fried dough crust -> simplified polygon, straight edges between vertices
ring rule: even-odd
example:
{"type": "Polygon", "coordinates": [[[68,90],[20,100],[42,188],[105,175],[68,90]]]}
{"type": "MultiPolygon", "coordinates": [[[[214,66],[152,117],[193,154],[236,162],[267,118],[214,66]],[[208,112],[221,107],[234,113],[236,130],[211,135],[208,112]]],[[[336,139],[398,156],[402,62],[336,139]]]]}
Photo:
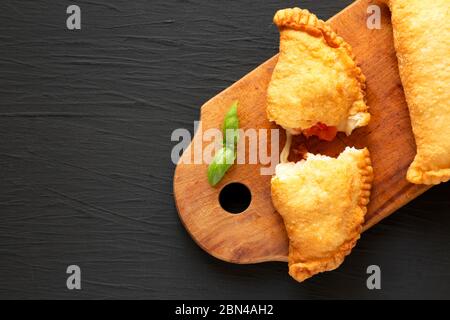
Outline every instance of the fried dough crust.
{"type": "Polygon", "coordinates": [[[417,154],[407,173],[407,178],[411,183],[432,185],[450,181],[450,92],[449,88],[450,78],[450,0],[425,1],[421,0],[392,0],[387,2],[392,12],[392,22],[394,33],[394,39],[398,60],[400,74],[410,114],[413,131],[417,147],[417,154]]]}
{"type": "Polygon", "coordinates": [[[274,17],[274,23],[278,26],[280,33],[280,55],[272,76],[268,90],[267,103],[267,115],[269,120],[275,122],[288,130],[293,129],[306,129],[320,123],[333,127],[348,134],[355,128],[368,125],[370,118],[365,100],[365,78],[355,61],[351,46],[335,33],[329,25],[308,11],[297,8],[279,10],[274,17]]]}
{"type": "Polygon", "coordinates": [[[357,150],[353,148],[348,148],[336,159],[324,156],[308,154],[307,160],[296,163],[280,164],[277,168],[277,174],[271,180],[272,202],[284,221],[290,242],[289,251],[289,274],[300,283],[318,273],[336,269],[344,260],[359,239],[367,210],[373,178],[373,169],[371,165],[370,155],[367,149],[357,150]]]}

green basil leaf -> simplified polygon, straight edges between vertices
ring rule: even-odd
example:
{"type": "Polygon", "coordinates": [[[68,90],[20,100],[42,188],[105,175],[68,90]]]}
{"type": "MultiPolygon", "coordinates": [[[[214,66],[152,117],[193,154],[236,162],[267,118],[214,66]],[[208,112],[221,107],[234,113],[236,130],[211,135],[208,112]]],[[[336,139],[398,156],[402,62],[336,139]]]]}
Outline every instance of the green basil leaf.
{"type": "Polygon", "coordinates": [[[238,101],[235,101],[231,106],[229,110],[224,119],[223,127],[223,131],[224,145],[228,146],[237,145],[239,138],[239,119],[237,113],[238,105],[238,101]]]}
{"type": "Polygon", "coordinates": [[[236,158],[236,154],[234,148],[230,148],[225,146],[218,151],[213,160],[210,164],[208,168],[208,181],[211,186],[214,186],[221,181],[225,174],[234,163],[236,158]]]}
{"type": "Polygon", "coordinates": [[[238,101],[236,101],[231,105],[230,109],[225,116],[223,123],[223,147],[218,151],[210,165],[208,167],[208,181],[211,186],[217,185],[222,179],[226,173],[235,162],[237,155],[236,149],[239,138],[239,119],[237,113],[238,105],[238,101]]]}

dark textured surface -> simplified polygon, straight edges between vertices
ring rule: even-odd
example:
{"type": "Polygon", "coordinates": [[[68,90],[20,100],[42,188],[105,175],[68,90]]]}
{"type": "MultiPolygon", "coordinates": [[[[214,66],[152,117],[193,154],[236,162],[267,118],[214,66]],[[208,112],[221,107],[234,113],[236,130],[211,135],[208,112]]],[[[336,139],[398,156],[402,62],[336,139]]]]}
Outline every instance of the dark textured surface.
{"type": "MultiPolygon", "coordinates": [[[[2,0],[0,7],[0,298],[265,298],[269,299],[342,298],[450,298],[450,243],[449,184],[436,187],[366,233],[353,253],[338,271],[318,276],[300,286],[289,278],[286,265],[281,263],[242,266],[223,263],[209,256],[194,244],[179,222],[172,198],[172,178],[174,167],[170,160],[171,130],[181,127],[192,129],[201,104],[277,52],[278,34],[270,19],[277,8],[299,5],[299,1],[215,1],[93,0],[76,2],[82,9],[82,31],[72,32],[65,27],[67,1],[26,1],[2,0]],[[75,263],[82,268],[82,292],[67,291],[65,268],[75,263]],[[382,290],[375,292],[366,289],[366,267],[371,264],[381,265],[382,273],[382,290]]],[[[332,16],[352,1],[302,1],[303,7],[311,9],[324,19],[332,16]]]]}

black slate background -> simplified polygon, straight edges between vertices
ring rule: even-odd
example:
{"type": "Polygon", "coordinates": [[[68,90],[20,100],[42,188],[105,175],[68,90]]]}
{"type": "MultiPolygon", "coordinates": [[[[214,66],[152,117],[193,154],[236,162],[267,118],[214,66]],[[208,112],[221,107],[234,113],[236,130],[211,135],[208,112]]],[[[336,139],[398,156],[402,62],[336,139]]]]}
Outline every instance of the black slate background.
{"type": "Polygon", "coordinates": [[[170,160],[172,130],[183,127],[193,131],[193,121],[198,119],[200,105],[277,52],[278,34],[271,21],[275,9],[302,4],[326,20],[352,1],[227,1],[207,0],[165,1],[145,0],[27,1],[2,0],[0,4],[0,298],[217,298],[288,299],[329,298],[450,298],[450,245],[449,184],[438,186],[402,209],[365,234],[353,253],[337,271],[318,276],[303,284],[297,284],[288,277],[286,264],[279,263],[241,266],[224,263],[209,256],[196,246],[179,222],[172,196],[172,179],[174,167],[170,160]],[[82,31],[68,31],[65,26],[66,6],[77,3],[82,9],[82,31]],[[67,291],[65,270],[69,264],[78,264],[82,270],[82,291],[67,291]],[[371,264],[381,265],[382,273],[382,291],[366,290],[366,267],[371,264]]]}

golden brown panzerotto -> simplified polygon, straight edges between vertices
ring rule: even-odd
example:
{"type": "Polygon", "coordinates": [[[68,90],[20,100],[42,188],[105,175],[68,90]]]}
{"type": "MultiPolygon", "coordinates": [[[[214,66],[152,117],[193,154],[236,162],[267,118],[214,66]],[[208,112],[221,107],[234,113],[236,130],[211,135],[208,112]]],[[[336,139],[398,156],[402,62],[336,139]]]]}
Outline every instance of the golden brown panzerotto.
{"type": "Polygon", "coordinates": [[[360,237],[367,209],[373,177],[373,170],[371,164],[369,151],[365,149],[359,150],[352,148],[348,148],[337,158],[331,158],[327,156],[308,154],[307,159],[300,162],[279,164],[276,169],[276,174],[271,180],[272,198],[273,204],[284,220],[290,242],[289,251],[289,274],[295,279],[300,282],[318,273],[336,269],[350,252],[360,237]]]}
{"type": "Polygon", "coordinates": [[[360,69],[355,62],[351,47],[331,29],[329,25],[308,11],[297,8],[279,10],[274,17],[274,23],[278,26],[280,33],[280,54],[269,85],[267,100],[267,115],[270,121],[274,121],[292,134],[316,135],[325,140],[333,140],[337,131],[346,132],[348,136],[354,129],[368,124],[370,117],[365,100],[365,78],[360,69]]]}
{"type": "Polygon", "coordinates": [[[392,12],[392,22],[394,33],[394,39],[399,65],[399,69],[410,113],[412,125],[417,147],[417,154],[407,173],[407,179],[411,182],[417,184],[436,184],[448,181],[450,177],[450,92],[449,88],[450,76],[450,0],[435,0],[431,1],[417,0],[386,0],[392,12]]]}

